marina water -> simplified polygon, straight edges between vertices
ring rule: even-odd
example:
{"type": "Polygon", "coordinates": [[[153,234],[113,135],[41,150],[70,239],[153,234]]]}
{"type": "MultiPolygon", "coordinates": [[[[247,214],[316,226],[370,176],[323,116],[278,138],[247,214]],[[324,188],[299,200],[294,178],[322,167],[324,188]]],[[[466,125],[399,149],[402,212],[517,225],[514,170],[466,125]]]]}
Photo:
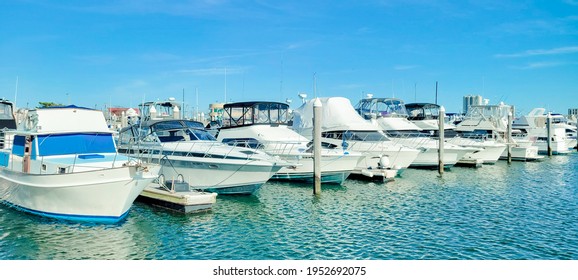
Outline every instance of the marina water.
{"type": "Polygon", "coordinates": [[[27,214],[2,205],[0,209],[0,260],[24,259],[45,260],[95,259],[216,260],[417,260],[425,259],[442,260],[555,260],[578,259],[578,153],[547,158],[540,162],[514,162],[510,165],[503,161],[478,168],[454,167],[440,177],[436,171],[409,169],[393,182],[379,183],[348,179],[343,186],[323,186],[321,196],[312,196],[312,185],[268,181],[254,196],[219,196],[212,211],[187,215],[171,212],[138,202],[133,205],[127,219],[118,225],[81,224],[58,221],[27,214]]]}

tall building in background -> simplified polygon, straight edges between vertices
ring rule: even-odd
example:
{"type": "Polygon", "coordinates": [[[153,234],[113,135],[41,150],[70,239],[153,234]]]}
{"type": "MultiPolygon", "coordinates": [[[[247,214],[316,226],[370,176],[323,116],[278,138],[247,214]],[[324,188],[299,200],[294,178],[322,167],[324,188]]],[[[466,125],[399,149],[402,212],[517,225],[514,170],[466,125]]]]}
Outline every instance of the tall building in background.
{"type": "Polygon", "coordinates": [[[468,95],[463,97],[463,114],[465,115],[468,111],[470,106],[475,105],[483,105],[483,100],[482,96],[478,95],[468,95]]]}
{"type": "Polygon", "coordinates": [[[578,116],[578,108],[570,108],[572,109],[568,109],[568,116],[576,116],[574,117],[578,116]]]}

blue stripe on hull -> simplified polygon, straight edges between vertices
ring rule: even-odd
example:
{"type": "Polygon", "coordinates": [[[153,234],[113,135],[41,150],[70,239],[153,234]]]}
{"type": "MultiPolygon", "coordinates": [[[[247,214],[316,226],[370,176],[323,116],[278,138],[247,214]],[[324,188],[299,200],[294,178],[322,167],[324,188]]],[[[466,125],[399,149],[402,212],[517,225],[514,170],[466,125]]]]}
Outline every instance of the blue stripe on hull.
{"type": "Polygon", "coordinates": [[[45,217],[62,220],[72,221],[77,222],[100,223],[105,224],[114,224],[119,222],[126,218],[130,209],[118,217],[114,216],[98,216],[84,215],[64,214],[45,212],[26,208],[6,201],[3,201],[2,203],[17,210],[28,213],[40,216],[45,217]]]}

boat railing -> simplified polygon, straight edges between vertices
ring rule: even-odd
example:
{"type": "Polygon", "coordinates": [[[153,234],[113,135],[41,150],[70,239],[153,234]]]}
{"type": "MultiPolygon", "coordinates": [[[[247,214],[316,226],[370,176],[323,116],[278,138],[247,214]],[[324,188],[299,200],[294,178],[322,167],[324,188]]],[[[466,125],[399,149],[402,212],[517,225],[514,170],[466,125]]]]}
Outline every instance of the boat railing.
{"type": "MultiPolygon", "coordinates": [[[[244,147],[240,145],[232,146],[216,141],[205,141],[199,140],[197,141],[185,141],[165,142],[165,145],[155,142],[144,144],[133,144],[128,147],[123,149],[128,151],[139,158],[144,159],[148,162],[152,162],[159,163],[167,156],[193,157],[204,158],[220,158],[224,159],[231,158],[239,158],[239,152],[242,152],[244,158],[251,159],[257,156],[258,152],[243,152],[237,147],[244,147]]],[[[254,151],[255,149],[247,146],[254,151]]]]}
{"type": "MultiPolygon", "coordinates": [[[[68,164],[60,162],[59,160],[55,160],[55,156],[38,156],[35,160],[39,162],[38,167],[38,174],[60,174],[80,172],[84,171],[108,169],[124,166],[136,165],[145,163],[136,158],[120,154],[119,151],[113,154],[109,153],[105,155],[97,153],[78,153],[66,155],[58,155],[61,156],[68,156],[72,158],[72,163],[68,164]],[[112,156],[112,160],[98,161],[94,163],[79,163],[77,159],[104,158],[109,157],[112,156]],[[54,166],[54,169],[48,167],[49,165],[54,166]],[[122,160],[118,157],[121,156],[122,160]]],[[[14,164],[15,160],[11,160],[11,163],[14,164]]],[[[12,158],[15,155],[11,154],[12,158]]],[[[14,169],[14,166],[10,167],[14,169]]],[[[33,170],[29,170],[30,173],[33,170]]]]}
{"type": "Polygon", "coordinates": [[[403,134],[389,135],[389,136],[392,141],[397,144],[404,145],[410,147],[419,147],[425,145],[435,139],[433,139],[429,137],[424,137],[423,133],[401,133],[403,134]]]}
{"type": "Polygon", "coordinates": [[[237,139],[226,142],[226,144],[233,146],[251,148],[264,151],[265,152],[272,155],[288,155],[298,153],[306,152],[309,148],[304,142],[300,141],[257,141],[253,139],[237,139]]]}

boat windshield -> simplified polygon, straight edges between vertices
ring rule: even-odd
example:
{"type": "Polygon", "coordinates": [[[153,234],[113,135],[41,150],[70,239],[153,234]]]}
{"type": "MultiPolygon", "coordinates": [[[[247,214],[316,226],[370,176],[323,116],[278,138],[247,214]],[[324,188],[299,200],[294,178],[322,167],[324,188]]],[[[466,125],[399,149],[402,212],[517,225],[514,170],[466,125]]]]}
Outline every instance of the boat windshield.
{"type": "Polygon", "coordinates": [[[489,119],[507,119],[511,107],[507,105],[472,105],[468,111],[464,119],[473,119],[475,120],[480,118],[489,119]]]}
{"type": "Polygon", "coordinates": [[[407,104],[406,107],[408,115],[408,120],[437,120],[439,116],[439,107],[434,104],[427,104],[423,105],[417,104],[407,104]]]}
{"type": "Polygon", "coordinates": [[[373,116],[380,117],[396,117],[407,118],[408,114],[404,103],[402,100],[393,98],[371,98],[361,100],[359,104],[356,107],[357,112],[362,116],[367,119],[369,119],[373,116]]]}
{"type": "Polygon", "coordinates": [[[288,104],[273,102],[242,102],[240,103],[233,103],[225,104],[224,106],[223,127],[230,127],[243,126],[257,124],[280,125],[282,124],[287,125],[290,119],[289,108],[288,104]]]}
{"type": "Polygon", "coordinates": [[[360,141],[372,141],[376,142],[383,141],[390,141],[385,134],[379,131],[331,131],[329,132],[322,132],[322,137],[333,139],[360,141]]]}
{"type": "Polygon", "coordinates": [[[0,103],[0,120],[13,120],[14,118],[12,107],[12,104],[0,103]]]}
{"type": "Polygon", "coordinates": [[[156,123],[150,126],[150,131],[153,132],[158,137],[161,142],[190,141],[201,140],[216,141],[215,137],[204,129],[203,124],[198,122],[192,121],[188,121],[174,120],[172,121],[165,121],[156,123]]]}

